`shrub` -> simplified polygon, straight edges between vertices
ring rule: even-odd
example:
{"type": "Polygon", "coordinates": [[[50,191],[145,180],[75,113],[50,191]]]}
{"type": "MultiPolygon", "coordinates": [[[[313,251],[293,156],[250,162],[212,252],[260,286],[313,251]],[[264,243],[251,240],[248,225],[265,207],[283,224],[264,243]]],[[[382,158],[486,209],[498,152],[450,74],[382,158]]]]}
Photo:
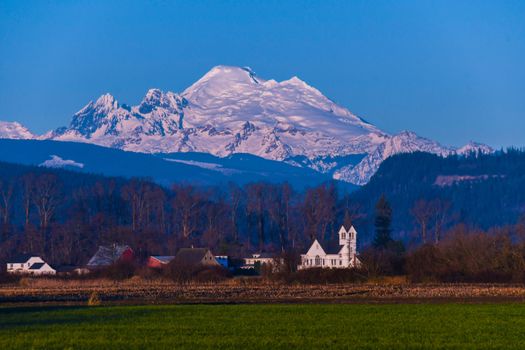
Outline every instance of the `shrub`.
{"type": "Polygon", "coordinates": [[[146,266],[145,266],[138,268],[135,272],[136,275],[141,277],[142,279],[149,280],[157,279],[161,277],[162,277],[162,269],[151,268],[146,266]]]}
{"type": "Polygon", "coordinates": [[[114,280],[122,280],[131,278],[134,275],[136,268],[134,264],[130,262],[126,261],[119,261],[109,266],[99,272],[101,276],[114,280]]]}
{"type": "Polygon", "coordinates": [[[443,241],[433,245],[427,244],[416,249],[408,254],[406,262],[406,269],[411,281],[416,282],[434,281],[449,282],[524,282],[525,260],[525,251],[522,244],[514,244],[508,235],[499,233],[491,234],[479,232],[470,232],[463,230],[454,231],[443,241]]]}
{"type": "Polygon", "coordinates": [[[412,282],[421,282],[438,281],[443,278],[443,276],[446,272],[445,262],[439,249],[433,245],[429,244],[425,244],[408,255],[406,261],[406,270],[412,282]]]}
{"type": "Polygon", "coordinates": [[[19,282],[21,277],[19,275],[7,273],[8,272],[3,272],[1,273],[0,274],[0,284],[13,284],[19,282]]]}
{"type": "Polygon", "coordinates": [[[401,275],[405,273],[404,269],[405,261],[405,250],[401,241],[390,241],[385,247],[379,248],[370,247],[362,251],[359,258],[362,263],[361,270],[366,271],[367,277],[388,276],[401,275]]]}
{"type": "Polygon", "coordinates": [[[91,293],[88,299],[87,304],[89,306],[97,306],[101,304],[101,301],[99,296],[97,292],[95,292],[95,291],[91,293]]]}
{"type": "Polygon", "coordinates": [[[205,267],[195,272],[194,276],[192,276],[192,280],[199,282],[220,282],[225,280],[231,277],[231,275],[227,270],[222,267],[205,267]]]}
{"type": "Polygon", "coordinates": [[[230,273],[227,270],[220,266],[206,266],[192,265],[178,264],[172,261],[168,264],[164,270],[164,275],[169,278],[178,283],[184,284],[191,281],[202,282],[219,282],[231,277],[230,273]]]}

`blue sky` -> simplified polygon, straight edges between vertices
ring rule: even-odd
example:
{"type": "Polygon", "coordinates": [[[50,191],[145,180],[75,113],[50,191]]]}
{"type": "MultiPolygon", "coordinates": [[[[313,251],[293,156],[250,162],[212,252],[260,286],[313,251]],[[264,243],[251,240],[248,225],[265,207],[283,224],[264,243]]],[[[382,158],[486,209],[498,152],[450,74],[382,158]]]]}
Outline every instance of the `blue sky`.
{"type": "Polygon", "coordinates": [[[180,92],[214,66],[220,64],[249,66],[261,77],[283,80],[296,75],[360,116],[388,132],[411,130],[449,145],[460,145],[473,139],[497,147],[525,144],[525,1],[368,1],[131,1],[19,1],[1,0],[0,5],[0,120],[17,120],[37,133],[68,124],[73,113],[102,93],[111,92],[122,103],[137,104],[149,87],[180,92]]]}

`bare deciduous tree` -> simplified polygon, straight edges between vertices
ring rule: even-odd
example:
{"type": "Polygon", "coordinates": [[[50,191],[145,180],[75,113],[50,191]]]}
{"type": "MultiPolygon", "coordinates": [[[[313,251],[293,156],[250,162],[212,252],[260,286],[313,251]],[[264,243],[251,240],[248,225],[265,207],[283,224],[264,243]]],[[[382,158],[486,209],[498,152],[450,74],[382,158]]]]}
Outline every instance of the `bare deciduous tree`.
{"type": "Polygon", "coordinates": [[[59,187],[57,176],[53,174],[41,174],[36,180],[33,197],[33,201],[37,209],[40,220],[40,227],[45,230],[48,226],[55,212],[58,202],[59,187]]]}
{"type": "Polygon", "coordinates": [[[4,182],[0,181],[0,209],[2,224],[8,226],[10,217],[11,209],[11,201],[13,193],[13,189],[14,187],[12,182],[4,182]]]}
{"type": "Polygon", "coordinates": [[[427,237],[428,227],[432,217],[433,211],[432,204],[426,200],[421,199],[416,202],[411,210],[411,213],[419,227],[420,231],[421,239],[423,243],[426,243],[427,237]]]}

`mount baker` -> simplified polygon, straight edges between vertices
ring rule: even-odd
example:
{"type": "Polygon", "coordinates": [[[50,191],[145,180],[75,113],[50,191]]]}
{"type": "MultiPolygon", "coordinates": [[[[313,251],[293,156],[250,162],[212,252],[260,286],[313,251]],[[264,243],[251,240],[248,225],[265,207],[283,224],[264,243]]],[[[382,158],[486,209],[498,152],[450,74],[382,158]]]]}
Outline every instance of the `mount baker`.
{"type": "Polygon", "coordinates": [[[26,128],[18,123],[0,122],[0,138],[23,139],[43,139],[89,143],[128,151],[146,153],[202,152],[225,158],[235,153],[247,153],[271,160],[282,161],[295,166],[311,168],[319,172],[330,174],[333,178],[360,185],[367,183],[383,160],[396,153],[423,151],[445,156],[453,153],[464,154],[472,151],[493,152],[490,147],[482,144],[471,143],[458,149],[444,146],[408,131],[393,135],[384,132],[327,98],[319,91],[296,77],[280,82],[260,78],[249,68],[217,66],[180,94],[151,88],[137,107],[121,104],[109,93],[89,103],[74,115],[69,126],[60,128],[39,136],[33,134],[26,128]]]}

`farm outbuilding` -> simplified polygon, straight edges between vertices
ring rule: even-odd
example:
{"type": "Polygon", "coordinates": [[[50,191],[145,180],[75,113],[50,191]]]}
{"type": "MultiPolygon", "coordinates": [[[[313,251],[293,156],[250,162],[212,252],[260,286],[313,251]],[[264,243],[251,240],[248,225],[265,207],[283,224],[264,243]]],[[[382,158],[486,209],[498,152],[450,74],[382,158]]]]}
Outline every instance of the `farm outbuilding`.
{"type": "Polygon", "coordinates": [[[171,262],[175,257],[176,256],[151,256],[148,258],[147,265],[148,267],[153,268],[159,269],[163,268],[171,262]]]}
{"type": "Polygon", "coordinates": [[[106,267],[118,262],[132,262],[134,259],[134,253],[132,249],[127,245],[122,245],[114,244],[110,246],[99,246],[97,251],[89,261],[86,266],[89,269],[94,269],[106,267]]]}
{"type": "Polygon", "coordinates": [[[209,249],[205,248],[181,248],[177,254],[174,259],[174,264],[182,266],[220,266],[214,256],[209,249]]]}

